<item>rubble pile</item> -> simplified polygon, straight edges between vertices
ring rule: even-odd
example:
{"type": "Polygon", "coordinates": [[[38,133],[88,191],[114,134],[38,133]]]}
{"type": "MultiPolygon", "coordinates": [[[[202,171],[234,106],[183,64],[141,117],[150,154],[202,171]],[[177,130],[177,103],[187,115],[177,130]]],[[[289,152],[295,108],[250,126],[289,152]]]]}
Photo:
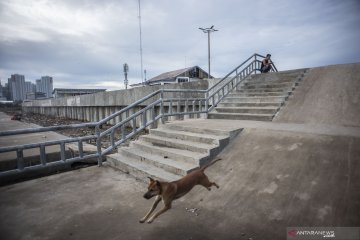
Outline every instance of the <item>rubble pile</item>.
{"type": "MultiPolygon", "coordinates": [[[[29,113],[22,113],[17,109],[0,109],[4,112],[11,116],[20,116],[20,118],[14,120],[19,120],[23,122],[36,124],[44,127],[65,125],[76,124],[80,124],[84,122],[77,120],[71,119],[51,116],[47,116],[39,114],[29,113]]],[[[61,130],[57,130],[56,132],[63,135],[70,137],[79,137],[91,135],[95,135],[95,127],[84,127],[86,128],[67,129],[61,130]]],[[[109,147],[111,145],[110,140],[110,136],[105,136],[107,137],[102,138],[102,147],[105,148],[109,147]]],[[[115,132],[114,136],[116,140],[121,139],[122,133],[119,127],[115,132]]],[[[101,132],[106,130],[113,126],[109,124],[105,124],[101,126],[101,132]]],[[[140,135],[145,134],[145,130],[137,135],[131,138],[131,140],[137,139],[140,135]]],[[[132,127],[125,127],[125,133],[127,134],[132,131],[132,127]]],[[[90,144],[96,145],[96,141],[94,140],[87,142],[90,144]]]]}

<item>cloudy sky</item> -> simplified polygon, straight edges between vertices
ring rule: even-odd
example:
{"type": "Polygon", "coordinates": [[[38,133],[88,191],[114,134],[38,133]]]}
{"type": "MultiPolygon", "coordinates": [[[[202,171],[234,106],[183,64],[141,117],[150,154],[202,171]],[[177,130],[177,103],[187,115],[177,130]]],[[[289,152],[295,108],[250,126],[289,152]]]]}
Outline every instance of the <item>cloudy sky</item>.
{"type": "MultiPolygon", "coordinates": [[[[280,70],[345,63],[360,62],[360,0],[187,0],[141,0],[142,37],[143,43],[143,63],[148,79],[164,72],[196,65],[207,70],[207,36],[197,28],[214,26],[218,31],[211,35],[212,67],[212,75],[219,77],[223,76],[255,52],[262,54],[271,53],[276,66],[280,70]]],[[[129,76],[130,85],[141,81],[139,42],[138,0],[0,0],[0,78],[3,84],[14,73],[24,74],[26,81],[34,81],[44,75],[54,76],[54,87],[85,88],[105,88],[112,90],[123,88],[123,63],[128,63],[130,69],[129,76]]]]}

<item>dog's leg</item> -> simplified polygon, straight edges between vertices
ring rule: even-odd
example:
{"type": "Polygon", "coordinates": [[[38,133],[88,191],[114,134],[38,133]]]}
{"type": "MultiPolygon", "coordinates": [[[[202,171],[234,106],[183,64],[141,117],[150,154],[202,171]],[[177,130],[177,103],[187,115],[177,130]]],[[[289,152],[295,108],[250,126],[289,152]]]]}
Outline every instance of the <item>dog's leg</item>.
{"type": "Polygon", "coordinates": [[[165,204],[164,208],[159,211],[150,218],[147,222],[148,224],[149,222],[149,224],[153,222],[155,218],[156,218],[160,215],[167,211],[167,210],[171,209],[171,201],[169,202],[163,204],[165,204]]]}
{"type": "Polygon", "coordinates": [[[220,187],[214,182],[210,182],[210,184],[206,186],[202,185],[209,191],[211,191],[211,186],[216,186],[218,188],[220,187]]]}
{"type": "Polygon", "coordinates": [[[200,184],[206,188],[210,191],[211,190],[211,186],[216,186],[218,188],[220,187],[214,182],[210,182],[207,176],[204,173],[204,176],[201,181],[200,184]]]}
{"type": "Polygon", "coordinates": [[[161,196],[159,195],[157,196],[156,197],[156,198],[149,212],[138,222],[143,223],[149,218],[149,217],[156,208],[158,204],[161,200],[161,196]]]}

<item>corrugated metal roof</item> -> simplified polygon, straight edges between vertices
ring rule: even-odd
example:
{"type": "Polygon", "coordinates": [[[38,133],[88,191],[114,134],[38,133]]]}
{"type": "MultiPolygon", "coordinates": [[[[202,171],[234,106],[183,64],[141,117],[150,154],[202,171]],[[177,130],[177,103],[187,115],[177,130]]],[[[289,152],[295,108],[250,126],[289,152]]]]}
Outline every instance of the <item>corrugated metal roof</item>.
{"type": "Polygon", "coordinates": [[[162,80],[166,79],[175,78],[184,73],[188,71],[193,69],[194,68],[198,66],[194,66],[192,67],[186,68],[172,71],[166,72],[159,75],[155,77],[148,80],[147,82],[153,82],[162,80]]]}
{"type": "Polygon", "coordinates": [[[68,92],[66,93],[74,92],[90,92],[90,93],[106,91],[106,89],[80,89],[72,88],[74,89],[70,88],[54,88],[52,93],[54,94],[56,92],[68,92]]]}

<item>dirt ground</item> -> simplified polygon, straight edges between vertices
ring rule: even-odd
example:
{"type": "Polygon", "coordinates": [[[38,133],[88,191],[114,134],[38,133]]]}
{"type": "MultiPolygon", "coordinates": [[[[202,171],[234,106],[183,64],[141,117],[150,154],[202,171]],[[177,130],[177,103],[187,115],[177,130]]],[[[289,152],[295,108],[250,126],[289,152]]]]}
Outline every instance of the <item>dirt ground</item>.
{"type": "MultiPolygon", "coordinates": [[[[29,113],[22,112],[21,107],[19,106],[12,106],[9,105],[5,106],[0,106],[0,111],[4,112],[11,116],[20,116],[20,121],[27,123],[31,123],[36,124],[43,127],[54,126],[75,124],[79,124],[84,123],[81,121],[67,118],[48,116],[39,114],[29,113]]],[[[95,135],[95,128],[84,127],[86,128],[69,129],[59,130],[54,132],[70,137],[79,137],[91,135],[95,135]]],[[[102,145],[103,148],[106,148],[110,146],[110,136],[103,138],[102,145]]],[[[115,132],[115,138],[120,139],[122,134],[121,130],[117,129],[115,132]]],[[[102,126],[102,131],[104,131],[113,125],[107,124],[102,126]]],[[[147,132],[145,131],[130,139],[130,141],[138,138],[141,134],[145,134],[147,132]]],[[[127,134],[132,131],[132,127],[126,127],[125,130],[127,134]]],[[[96,142],[92,141],[87,143],[91,144],[96,145],[96,142]]]]}

